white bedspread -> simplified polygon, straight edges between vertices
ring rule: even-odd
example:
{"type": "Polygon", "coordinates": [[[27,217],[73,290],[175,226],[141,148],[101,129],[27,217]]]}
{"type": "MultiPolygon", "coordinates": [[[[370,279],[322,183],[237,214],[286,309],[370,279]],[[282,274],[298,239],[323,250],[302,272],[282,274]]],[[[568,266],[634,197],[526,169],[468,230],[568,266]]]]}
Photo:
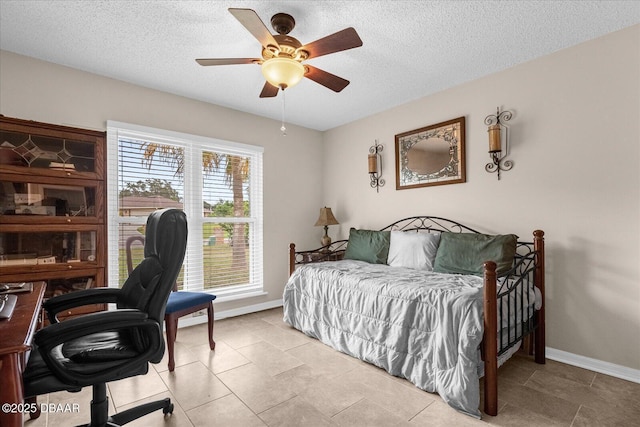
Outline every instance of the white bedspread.
{"type": "Polygon", "coordinates": [[[338,350],[383,368],[393,375],[406,378],[420,388],[430,392],[437,392],[450,406],[479,419],[478,347],[483,337],[483,282],[481,277],[435,273],[350,260],[344,261],[317,263],[299,266],[289,280],[284,290],[284,321],[307,334],[338,350]]]}

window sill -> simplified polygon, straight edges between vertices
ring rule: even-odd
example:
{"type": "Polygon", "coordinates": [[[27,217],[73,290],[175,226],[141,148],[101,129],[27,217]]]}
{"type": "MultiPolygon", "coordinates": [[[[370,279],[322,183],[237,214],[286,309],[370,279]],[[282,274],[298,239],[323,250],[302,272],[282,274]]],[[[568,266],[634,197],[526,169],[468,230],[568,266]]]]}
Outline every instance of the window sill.
{"type": "Polygon", "coordinates": [[[217,298],[216,298],[215,302],[218,303],[232,301],[249,298],[260,296],[268,295],[268,293],[262,290],[256,290],[251,292],[241,292],[243,293],[234,292],[216,293],[217,298]]]}
{"type": "Polygon", "coordinates": [[[216,295],[215,303],[231,301],[267,295],[262,286],[258,285],[237,285],[226,289],[222,288],[216,289],[208,289],[202,291],[216,295]]]}

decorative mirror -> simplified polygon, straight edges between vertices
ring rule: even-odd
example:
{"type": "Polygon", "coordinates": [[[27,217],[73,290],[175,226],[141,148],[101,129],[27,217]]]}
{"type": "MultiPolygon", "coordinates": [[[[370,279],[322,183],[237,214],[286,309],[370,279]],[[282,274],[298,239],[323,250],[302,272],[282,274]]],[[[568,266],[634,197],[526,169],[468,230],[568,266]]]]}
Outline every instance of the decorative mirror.
{"type": "Polygon", "coordinates": [[[396,169],[396,190],[446,184],[461,183],[466,181],[465,170],[465,116],[400,134],[395,136],[396,169]]]}

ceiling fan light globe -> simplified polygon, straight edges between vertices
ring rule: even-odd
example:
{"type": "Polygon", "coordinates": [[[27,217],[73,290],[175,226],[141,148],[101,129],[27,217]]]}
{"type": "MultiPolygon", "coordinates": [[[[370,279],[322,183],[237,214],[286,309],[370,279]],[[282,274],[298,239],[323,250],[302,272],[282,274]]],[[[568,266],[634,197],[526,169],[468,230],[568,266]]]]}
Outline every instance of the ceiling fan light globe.
{"type": "Polygon", "coordinates": [[[268,82],[272,85],[283,89],[292,87],[299,83],[304,76],[305,69],[301,63],[295,60],[287,58],[272,58],[263,62],[261,67],[263,75],[268,82]]]}

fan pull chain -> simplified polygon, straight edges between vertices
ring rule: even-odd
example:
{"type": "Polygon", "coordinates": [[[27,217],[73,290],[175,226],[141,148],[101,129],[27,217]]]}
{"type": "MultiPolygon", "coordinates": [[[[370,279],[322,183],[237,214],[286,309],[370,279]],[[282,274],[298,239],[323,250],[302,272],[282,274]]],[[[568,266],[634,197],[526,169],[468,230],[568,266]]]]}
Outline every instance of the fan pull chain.
{"type": "Polygon", "coordinates": [[[282,135],[284,136],[288,135],[286,134],[285,119],[285,91],[284,89],[280,92],[282,92],[282,119],[281,126],[280,130],[282,131],[282,135]]]}

